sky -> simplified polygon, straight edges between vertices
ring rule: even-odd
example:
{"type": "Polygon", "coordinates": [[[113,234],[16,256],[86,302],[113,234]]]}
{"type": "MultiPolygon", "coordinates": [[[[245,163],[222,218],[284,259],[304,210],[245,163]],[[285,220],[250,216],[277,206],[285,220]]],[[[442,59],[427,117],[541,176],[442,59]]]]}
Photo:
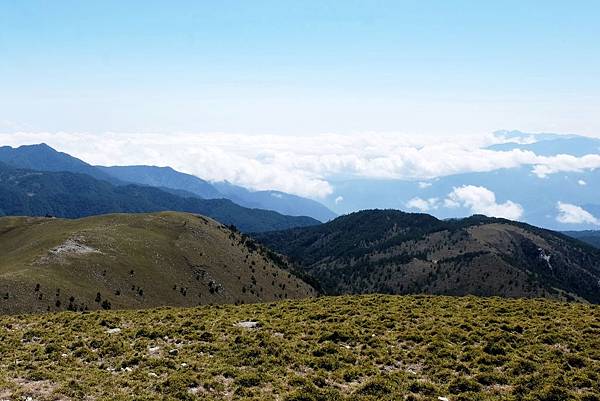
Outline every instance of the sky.
{"type": "MultiPolygon", "coordinates": [[[[326,202],[331,207],[348,208],[335,184],[348,180],[411,180],[417,182],[457,174],[526,166],[539,180],[560,173],[585,172],[600,169],[600,154],[541,156],[526,150],[492,151],[487,146],[508,141],[500,129],[537,133],[550,132],[600,137],[600,23],[600,1],[505,0],[500,2],[465,0],[441,1],[329,1],[232,1],[66,1],[0,0],[0,145],[16,146],[43,142],[95,165],[145,164],[171,167],[215,182],[224,180],[256,190],[274,189],[326,202]]],[[[410,208],[426,211],[446,206],[518,219],[524,212],[520,204],[498,197],[486,187],[467,185],[453,189],[444,199],[412,198],[410,208]]],[[[569,202],[557,204],[560,219],[600,225],[600,220],[569,202]]],[[[521,134],[519,141],[532,140],[530,134],[521,134]]]]}
{"type": "Polygon", "coordinates": [[[0,132],[120,133],[176,135],[261,135],[318,137],[323,134],[350,135],[374,133],[422,136],[486,135],[503,128],[535,132],[558,132],[600,136],[600,52],[597,41],[600,36],[600,3],[596,1],[349,1],[74,1],[6,0],[0,2],[0,132]]]}

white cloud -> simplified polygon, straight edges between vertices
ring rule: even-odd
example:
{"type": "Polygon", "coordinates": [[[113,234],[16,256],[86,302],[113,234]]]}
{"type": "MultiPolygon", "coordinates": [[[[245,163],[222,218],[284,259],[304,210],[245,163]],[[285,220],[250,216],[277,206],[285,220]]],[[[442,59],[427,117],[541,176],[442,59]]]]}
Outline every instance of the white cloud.
{"type": "Polygon", "coordinates": [[[531,164],[535,164],[533,171],[538,177],[543,178],[549,175],[564,172],[581,172],[587,170],[594,170],[600,167],[600,154],[590,154],[580,157],[564,154],[548,157],[536,156],[537,162],[531,164]]]}
{"type": "Polygon", "coordinates": [[[450,198],[446,198],[445,200],[444,198],[444,206],[447,208],[459,208],[461,205],[461,203],[450,198]]]}
{"type": "Polygon", "coordinates": [[[444,204],[448,207],[455,207],[462,206],[470,209],[473,214],[482,214],[495,217],[501,217],[513,220],[517,220],[523,215],[523,209],[520,205],[509,200],[503,203],[497,203],[494,192],[482,186],[465,185],[457,188],[455,187],[446,200],[444,204]]]}
{"type": "Polygon", "coordinates": [[[344,200],[343,196],[340,196],[336,197],[334,202],[335,202],[336,205],[340,204],[344,200]]]}
{"type": "Polygon", "coordinates": [[[586,186],[587,184],[587,182],[583,180],[581,180],[581,179],[577,181],[578,185],[582,186],[586,186]]]}
{"type": "Polygon", "coordinates": [[[484,149],[489,145],[505,140],[491,134],[487,135],[442,138],[438,137],[396,134],[361,133],[350,135],[327,134],[310,136],[252,135],[213,133],[196,134],[186,133],[163,134],[119,133],[92,134],[76,133],[22,133],[0,134],[0,144],[17,145],[45,142],[57,149],[71,154],[93,164],[112,165],[147,164],[166,166],[213,181],[225,180],[256,190],[278,190],[303,196],[322,198],[332,195],[334,189],[329,182],[337,177],[382,179],[404,179],[417,181],[422,189],[428,186],[427,180],[443,176],[468,172],[483,172],[531,164],[534,173],[541,177],[564,171],[580,171],[600,168],[600,155],[588,155],[581,157],[562,155],[547,157],[539,156],[530,151],[516,150],[502,152],[484,149]]]}
{"type": "Polygon", "coordinates": [[[557,206],[559,213],[556,218],[557,221],[561,223],[574,224],[589,224],[600,225],[600,220],[584,209],[576,205],[571,204],[567,203],[559,202],[558,201],[557,206]]]}
{"type": "Polygon", "coordinates": [[[426,212],[435,209],[439,208],[439,198],[434,198],[424,199],[416,197],[408,201],[405,205],[410,209],[414,209],[418,210],[422,212],[426,212]]]}
{"type": "Polygon", "coordinates": [[[425,189],[431,186],[432,186],[432,184],[428,182],[420,182],[419,181],[418,186],[420,189],[425,189]]]}

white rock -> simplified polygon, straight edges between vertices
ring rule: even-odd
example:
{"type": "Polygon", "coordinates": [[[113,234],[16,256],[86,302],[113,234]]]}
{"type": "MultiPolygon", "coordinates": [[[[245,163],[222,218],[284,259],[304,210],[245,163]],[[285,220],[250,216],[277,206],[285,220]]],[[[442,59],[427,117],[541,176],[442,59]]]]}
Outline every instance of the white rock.
{"type": "Polygon", "coordinates": [[[244,328],[250,328],[248,329],[258,328],[260,325],[260,323],[256,321],[241,321],[236,324],[236,326],[244,328]]]}
{"type": "Polygon", "coordinates": [[[439,396],[437,397],[438,401],[448,401],[450,400],[446,397],[439,396]]]}
{"type": "Polygon", "coordinates": [[[112,328],[105,331],[109,334],[116,334],[121,332],[121,329],[119,328],[112,328]]]}

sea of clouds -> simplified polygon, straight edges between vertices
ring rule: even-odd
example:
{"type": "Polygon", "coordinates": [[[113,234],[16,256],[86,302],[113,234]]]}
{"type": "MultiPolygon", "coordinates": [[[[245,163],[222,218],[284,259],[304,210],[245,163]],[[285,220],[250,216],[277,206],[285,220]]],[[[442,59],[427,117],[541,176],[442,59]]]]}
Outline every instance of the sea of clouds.
{"type": "MultiPolygon", "coordinates": [[[[496,151],[485,148],[490,145],[511,141],[531,142],[532,138],[526,135],[518,138],[508,138],[499,133],[474,136],[431,137],[392,133],[365,133],[349,135],[329,134],[296,136],[282,135],[253,135],[214,133],[180,133],[168,134],[146,133],[105,133],[99,134],[55,132],[18,132],[14,133],[0,133],[0,144],[14,146],[44,142],[58,150],[68,153],[92,164],[101,165],[129,165],[140,164],[166,166],[212,181],[227,181],[256,190],[272,189],[317,199],[321,199],[333,194],[332,179],[336,177],[421,180],[467,172],[485,172],[497,169],[530,165],[533,173],[542,178],[563,171],[581,171],[600,167],[600,155],[594,154],[577,157],[571,155],[543,156],[524,150],[496,151]]],[[[471,188],[454,194],[455,202],[468,202],[466,191],[477,192],[471,188]]],[[[514,205],[500,205],[514,214],[519,214],[514,205]]],[[[484,199],[490,195],[480,191],[477,195],[484,199]]],[[[490,208],[496,206],[490,201],[490,208]]]]}

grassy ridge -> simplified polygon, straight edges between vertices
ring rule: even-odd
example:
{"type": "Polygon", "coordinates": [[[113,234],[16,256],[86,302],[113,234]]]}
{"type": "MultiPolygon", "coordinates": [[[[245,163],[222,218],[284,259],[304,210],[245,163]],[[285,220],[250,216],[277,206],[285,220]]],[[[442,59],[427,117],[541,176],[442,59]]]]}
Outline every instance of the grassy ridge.
{"type": "Polygon", "coordinates": [[[444,397],[450,400],[599,400],[600,389],[600,306],[544,300],[425,296],[389,296],[371,295],[316,298],[265,304],[208,306],[186,309],[164,309],[136,311],[106,311],[81,314],[66,312],[45,315],[5,316],[0,318],[0,398],[32,397],[41,400],[59,399],[146,400],[246,399],[267,400],[433,400],[444,397]],[[238,327],[241,321],[258,321],[258,328],[238,327]]]}
{"type": "Polygon", "coordinates": [[[314,295],[314,290],[301,280],[281,267],[287,267],[281,261],[272,259],[268,250],[258,246],[248,237],[207,218],[190,214],[173,212],[146,214],[119,214],[96,216],[80,219],[61,219],[14,217],[0,217],[0,313],[18,313],[108,308],[131,309],[166,306],[193,306],[212,303],[248,303],[314,295]]]}

